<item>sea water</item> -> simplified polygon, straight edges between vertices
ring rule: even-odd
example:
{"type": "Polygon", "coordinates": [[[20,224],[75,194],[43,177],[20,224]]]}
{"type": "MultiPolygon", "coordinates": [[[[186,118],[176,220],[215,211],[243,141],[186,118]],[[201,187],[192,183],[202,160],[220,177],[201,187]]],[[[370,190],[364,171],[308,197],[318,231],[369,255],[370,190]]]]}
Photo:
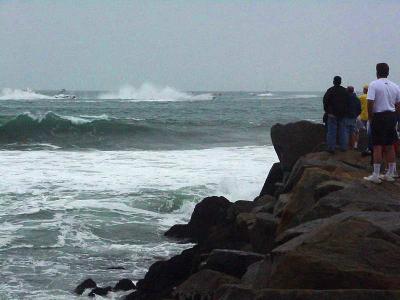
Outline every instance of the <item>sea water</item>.
{"type": "Polygon", "coordinates": [[[270,129],[273,124],[306,119],[320,122],[322,112],[322,93],[280,92],[184,92],[171,88],[155,88],[149,84],[137,89],[127,86],[117,91],[76,91],[77,100],[54,99],[52,91],[28,91],[6,89],[0,90],[0,277],[0,299],[72,299],[74,286],[89,276],[100,285],[114,285],[120,278],[129,278],[135,281],[143,277],[149,266],[157,260],[166,259],[191,246],[163,238],[163,233],[173,224],[187,222],[196,203],[206,196],[217,195],[227,197],[230,201],[251,200],[258,195],[271,165],[278,160],[269,139],[270,129]]]}

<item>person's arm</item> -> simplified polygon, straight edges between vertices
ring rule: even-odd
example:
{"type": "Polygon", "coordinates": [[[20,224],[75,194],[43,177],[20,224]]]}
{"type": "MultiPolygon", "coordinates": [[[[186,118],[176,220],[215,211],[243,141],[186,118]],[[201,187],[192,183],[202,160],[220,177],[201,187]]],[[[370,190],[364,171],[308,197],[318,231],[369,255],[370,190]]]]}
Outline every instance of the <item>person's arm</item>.
{"type": "Polygon", "coordinates": [[[330,92],[331,91],[327,90],[323,98],[323,105],[325,113],[328,113],[328,108],[330,104],[330,92]]]}
{"type": "Polygon", "coordinates": [[[373,110],[374,104],[374,100],[369,100],[368,98],[368,117],[369,121],[371,121],[373,116],[373,110]]]}
{"type": "Polygon", "coordinates": [[[373,112],[375,96],[375,90],[373,84],[370,84],[368,90],[367,98],[368,102],[368,117],[369,121],[371,121],[373,117],[373,112]]]}

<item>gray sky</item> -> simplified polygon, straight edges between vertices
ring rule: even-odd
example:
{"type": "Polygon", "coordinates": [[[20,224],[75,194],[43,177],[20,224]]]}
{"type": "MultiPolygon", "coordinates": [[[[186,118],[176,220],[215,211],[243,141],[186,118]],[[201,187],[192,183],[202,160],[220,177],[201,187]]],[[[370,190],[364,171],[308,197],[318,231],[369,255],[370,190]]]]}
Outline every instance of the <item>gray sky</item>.
{"type": "Polygon", "coordinates": [[[125,84],[138,86],[145,82],[151,82],[161,86],[168,85],[184,90],[306,90],[325,90],[331,83],[333,75],[342,75],[344,83],[359,86],[374,79],[376,62],[389,62],[392,81],[400,82],[400,0],[363,0],[331,1],[327,0],[263,1],[187,1],[153,1],[149,0],[133,1],[80,1],[16,1],[0,1],[0,87],[47,89],[116,89],[125,84]]]}

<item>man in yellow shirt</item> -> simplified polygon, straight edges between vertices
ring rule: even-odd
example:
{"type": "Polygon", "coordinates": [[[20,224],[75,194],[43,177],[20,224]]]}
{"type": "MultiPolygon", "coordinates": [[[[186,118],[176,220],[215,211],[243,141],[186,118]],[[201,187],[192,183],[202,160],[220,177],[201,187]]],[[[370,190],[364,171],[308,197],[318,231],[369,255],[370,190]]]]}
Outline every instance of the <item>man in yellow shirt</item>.
{"type": "Polygon", "coordinates": [[[368,85],[364,85],[363,90],[363,94],[359,97],[361,104],[361,111],[360,118],[365,127],[366,127],[368,120],[368,104],[367,97],[368,89],[368,85]]]}

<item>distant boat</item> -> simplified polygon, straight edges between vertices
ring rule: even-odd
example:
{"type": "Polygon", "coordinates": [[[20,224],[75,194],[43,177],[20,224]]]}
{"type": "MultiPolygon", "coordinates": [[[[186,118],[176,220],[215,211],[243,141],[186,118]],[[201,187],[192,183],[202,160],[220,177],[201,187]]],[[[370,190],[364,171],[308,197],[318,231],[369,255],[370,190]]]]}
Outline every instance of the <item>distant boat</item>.
{"type": "Polygon", "coordinates": [[[54,95],[54,98],[59,99],[74,99],[78,98],[75,96],[77,95],[67,94],[65,89],[62,89],[58,94],[54,95]]]}

